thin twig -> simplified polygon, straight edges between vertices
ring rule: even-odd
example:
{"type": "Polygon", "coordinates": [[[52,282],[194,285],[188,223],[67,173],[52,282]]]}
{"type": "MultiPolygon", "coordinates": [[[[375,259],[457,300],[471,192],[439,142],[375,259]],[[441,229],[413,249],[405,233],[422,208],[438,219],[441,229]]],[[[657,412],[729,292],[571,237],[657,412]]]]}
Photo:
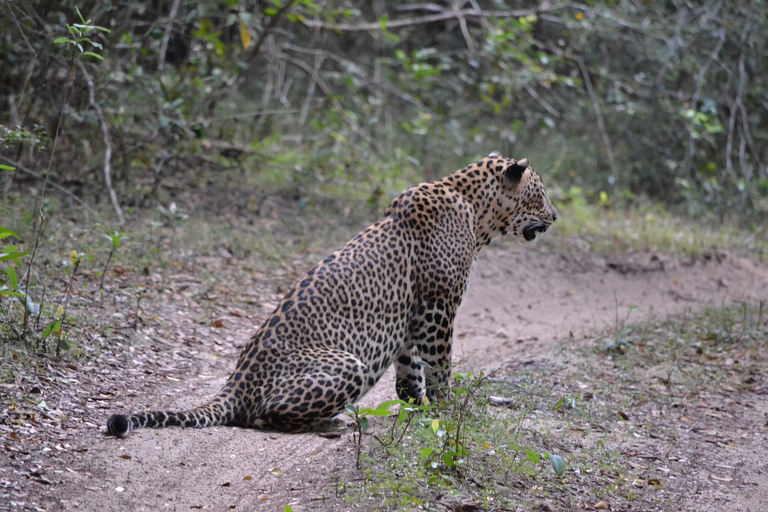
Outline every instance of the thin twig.
{"type": "Polygon", "coordinates": [[[582,58],[578,56],[574,58],[578,64],[584,78],[585,84],[595,112],[598,124],[606,151],[613,180],[613,185],[616,185],[618,179],[612,144],[605,126],[599,103],[599,99],[595,93],[592,84],[589,72],[582,58]]]}
{"type": "Polygon", "coordinates": [[[161,71],[164,69],[166,54],[173,26],[181,0],[174,0],[169,15],[161,45],[161,46],[158,58],[158,70],[161,71]]]}
{"type": "Polygon", "coordinates": [[[455,2],[453,5],[453,11],[457,19],[458,19],[462,35],[467,45],[470,54],[473,54],[475,51],[475,46],[472,40],[468,29],[466,17],[462,14],[459,2],[455,2]]]}
{"type": "MultiPolygon", "coordinates": [[[[82,199],[61,185],[54,181],[49,180],[48,183],[51,187],[61,192],[78,203],[91,214],[100,222],[102,221],[99,213],[92,208],[82,199]]],[[[3,160],[8,164],[13,166],[18,170],[38,180],[44,181],[47,178],[27,168],[18,162],[2,157],[3,160]]]]}
{"type": "MultiPolygon", "coordinates": [[[[695,109],[699,99],[704,82],[705,76],[708,70],[719,54],[724,44],[726,37],[726,31],[722,30],[717,43],[706,62],[699,71],[695,78],[696,88],[690,102],[691,108],[695,109]]],[[[688,142],[688,147],[686,152],[683,170],[687,172],[691,159],[694,157],[696,140],[691,133],[688,142]]],[[[694,174],[693,169],[690,174],[694,174]]]]}
{"type": "Polygon", "coordinates": [[[64,303],[61,321],[61,326],[59,327],[58,338],[56,346],[56,356],[60,358],[61,341],[65,324],[70,292],[71,290],[72,284],[80,264],[81,260],[80,254],[74,262],[74,265],[72,275],[71,275],[64,293],[64,303]]]}
{"type": "MultiPolygon", "coordinates": [[[[318,85],[330,100],[343,119],[345,120],[353,132],[366,142],[377,154],[381,153],[378,148],[378,146],[351,117],[340,101],[333,95],[331,89],[324,80],[317,75],[316,80],[318,85]]],[[[313,76],[313,69],[305,62],[284,53],[278,53],[277,58],[282,59],[293,64],[303,70],[309,75],[313,76]]]]}
{"type": "Polygon", "coordinates": [[[51,169],[58,143],[59,135],[70,93],[76,74],[74,62],[74,48],[71,55],[73,59],[69,76],[65,86],[65,92],[54,136],[53,145],[51,153],[39,197],[37,206],[40,222],[36,235],[34,247],[28,264],[27,271],[23,279],[25,289],[27,289],[39,243],[42,234],[45,217],[43,211],[43,203],[48,183],[50,179],[51,169]]]}
{"type": "Polygon", "coordinates": [[[290,44],[286,44],[282,46],[282,50],[290,50],[302,53],[314,55],[321,55],[342,65],[345,73],[353,73],[363,81],[399,98],[406,102],[411,104],[422,110],[427,111],[429,110],[423,103],[416,98],[398,89],[389,82],[378,80],[369,76],[361,70],[360,65],[326,50],[305,48],[290,44]]]}
{"type": "Polygon", "coordinates": [[[561,114],[550,104],[542,98],[539,95],[531,86],[526,84],[524,87],[531,97],[535,99],[544,109],[552,115],[557,118],[561,118],[561,114]]]}
{"type": "MultiPolygon", "coordinates": [[[[522,9],[502,11],[479,11],[472,9],[462,9],[457,12],[453,10],[445,10],[439,13],[420,17],[391,20],[387,22],[385,29],[389,30],[456,19],[459,15],[465,18],[481,19],[486,18],[513,18],[529,16],[544,12],[549,12],[571,8],[575,4],[569,3],[553,6],[542,6],[532,9],[522,9]]],[[[305,19],[301,21],[307,27],[345,32],[368,31],[380,31],[382,26],[380,22],[360,23],[333,23],[316,20],[309,20],[305,19]]]]}
{"type": "Polygon", "coordinates": [[[315,55],[315,60],[314,67],[304,102],[302,106],[299,118],[299,125],[303,127],[306,121],[316,85],[318,75],[323,63],[326,58],[322,55],[315,55]]]}
{"type": "Polygon", "coordinates": [[[89,104],[95,111],[97,115],[105,149],[103,175],[112,205],[118,218],[118,224],[122,226],[125,222],[121,207],[118,202],[116,194],[112,185],[111,174],[111,163],[112,147],[110,139],[108,127],[101,107],[95,99],[95,88],[93,80],[82,61],[78,61],[78,65],[86,81],[89,93],[89,104]]]}

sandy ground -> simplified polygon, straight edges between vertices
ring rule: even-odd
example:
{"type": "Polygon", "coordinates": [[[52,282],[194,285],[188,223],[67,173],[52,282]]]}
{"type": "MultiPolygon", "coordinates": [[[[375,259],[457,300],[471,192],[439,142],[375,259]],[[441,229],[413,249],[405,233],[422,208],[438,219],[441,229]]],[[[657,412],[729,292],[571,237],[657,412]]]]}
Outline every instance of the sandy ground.
{"type": "MultiPolygon", "coordinates": [[[[59,453],[43,454],[44,483],[31,477],[17,501],[49,510],[155,511],[160,510],[281,510],[288,504],[295,510],[346,510],[348,505],[333,493],[336,470],[353,462],[350,435],[328,440],[315,434],[285,435],[226,427],[197,430],[139,430],[122,440],[103,435],[107,415],[128,408],[187,408],[201,404],[221,386],[233,365],[239,349],[253,330],[252,323],[264,314],[236,315],[224,321],[226,327],[214,333],[215,341],[188,351],[180,340],[196,336],[195,330],[171,336],[167,330],[139,329],[130,346],[158,345],[190,359],[189,365],[169,366],[162,379],[140,369],[126,375],[124,386],[111,390],[117,398],[91,407],[91,419],[74,426],[66,433],[66,445],[59,453]]],[[[734,299],[768,297],[768,270],[748,261],[721,254],[686,262],[654,254],[604,256],[544,253],[528,246],[492,247],[481,254],[456,322],[454,364],[463,371],[491,370],[510,361],[567,359],[568,355],[554,353],[558,338],[592,332],[621,321],[657,317],[734,299]]],[[[755,473],[756,483],[748,493],[733,489],[723,489],[728,499],[699,510],[738,510],[758,512],[768,506],[768,473],[755,473]]],[[[392,369],[361,403],[371,405],[395,396],[392,369]]],[[[768,445],[744,445],[744,460],[756,467],[768,457],[768,445]]]]}

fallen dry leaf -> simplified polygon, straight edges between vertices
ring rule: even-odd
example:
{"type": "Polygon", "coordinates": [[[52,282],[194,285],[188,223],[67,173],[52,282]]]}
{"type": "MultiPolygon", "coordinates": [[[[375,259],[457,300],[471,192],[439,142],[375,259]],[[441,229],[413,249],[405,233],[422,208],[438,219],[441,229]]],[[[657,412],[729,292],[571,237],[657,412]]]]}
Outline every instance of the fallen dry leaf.
{"type": "Polygon", "coordinates": [[[609,508],[609,505],[604,501],[602,500],[593,505],[593,508],[597,510],[605,510],[609,508]]]}

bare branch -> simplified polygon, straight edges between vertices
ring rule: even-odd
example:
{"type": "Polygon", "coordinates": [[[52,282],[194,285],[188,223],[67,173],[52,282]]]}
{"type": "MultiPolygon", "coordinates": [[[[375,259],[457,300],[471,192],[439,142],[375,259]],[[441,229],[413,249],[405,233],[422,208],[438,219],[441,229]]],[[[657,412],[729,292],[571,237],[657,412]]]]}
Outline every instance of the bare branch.
{"type": "Polygon", "coordinates": [[[552,115],[557,118],[561,118],[561,114],[550,104],[542,98],[539,95],[531,86],[526,84],[524,87],[531,97],[535,99],[544,109],[552,115]]]}
{"type": "Polygon", "coordinates": [[[181,0],[174,0],[169,15],[164,35],[161,44],[161,46],[158,58],[158,70],[162,71],[164,68],[166,54],[173,26],[181,0]]]}
{"type": "MultiPolygon", "coordinates": [[[[61,192],[82,206],[87,211],[91,214],[101,223],[101,218],[99,213],[92,208],[82,199],[58,183],[48,178],[48,184],[55,189],[61,192]]],[[[46,177],[27,168],[19,162],[2,157],[5,162],[20,171],[40,181],[45,181],[46,177]]]]}
{"type": "MultiPolygon", "coordinates": [[[[330,100],[341,116],[347,123],[353,132],[366,142],[376,153],[380,153],[377,145],[349,115],[344,107],[338,99],[334,97],[330,88],[326,82],[321,77],[316,76],[316,82],[323,92],[330,100]]],[[[284,60],[296,66],[305,71],[308,75],[313,76],[313,68],[303,61],[284,53],[278,53],[276,57],[284,60]]]]}
{"type": "Polygon", "coordinates": [[[456,17],[459,21],[460,28],[470,53],[471,54],[475,52],[475,47],[470,35],[468,28],[466,19],[462,13],[460,7],[459,2],[455,2],[453,6],[453,11],[456,17]]]}
{"type": "Polygon", "coordinates": [[[599,128],[605,147],[613,180],[615,184],[618,177],[611,141],[608,135],[604,122],[599,103],[599,99],[594,92],[589,72],[582,58],[579,56],[575,57],[584,78],[585,84],[595,112],[599,128]]]}
{"type": "Polygon", "coordinates": [[[307,118],[312,97],[314,96],[314,92],[316,85],[319,72],[325,59],[323,55],[316,54],[313,72],[304,102],[302,106],[299,119],[299,125],[303,127],[307,118]]]}
{"type": "MultiPolygon", "coordinates": [[[[691,107],[695,109],[703,87],[705,75],[712,64],[718,56],[724,44],[726,36],[726,31],[723,30],[715,47],[706,62],[699,71],[695,78],[696,88],[690,103],[691,107]]],[[[687,170],[695,152],[695,139],[692,134],[689,138],[683,169],[687,170]]]]}
{"type": "MultiPolygon", "coordinates": [[[[444,10],[440,13],[413,18],[408,18],[388,21],[386,25],[387,30],[391,30],[410,26],[426,24],[456,19],[460,16],[469,19],[496,18],[514,18],[521,17],[571,8],[575,4],[569,3],[553,6],[542,6],[538,8],[501,11],[478,11],[474,9],[450,10],[444,10]]],[[[307,27],[345,32],[372,31],[382,30],[380,22],[364,23],[332,23],[315,20],[305,20],[301,21],[307,27]]]]}
{"type": "Polygon", "coordinates": [[[313,49],[305,48],[289,44],[282,46],[283,50],[290,50],[302,53],[314,55],[321,55],[346,67],[346,72],[351,72],[367,83],[383,90],[388,93],[400,98],[404,101],[413,105],[422,110],[427,111],[429,110],[422,102],[410,95],[398,89],[390,83],[386,81],[380,81],[370,77],[360,69],[360,65],[326,50],[313,49]]]}
{"type": "Polygon", "coordinates": [[[119,226],[125,223],[124,217],[111,181],[111,161],[112,147],[109,135],[109,130],[100,105],[95,99],[95,88],[93,80],[82,61],[78,61],[78,66],[86,81],[89,93],[89,105],[93,108],[97,115],[102,135],[102,139],[105,147],[103,174],[105,182],[110,198],[113,207],[117,216],[119,226]]]}

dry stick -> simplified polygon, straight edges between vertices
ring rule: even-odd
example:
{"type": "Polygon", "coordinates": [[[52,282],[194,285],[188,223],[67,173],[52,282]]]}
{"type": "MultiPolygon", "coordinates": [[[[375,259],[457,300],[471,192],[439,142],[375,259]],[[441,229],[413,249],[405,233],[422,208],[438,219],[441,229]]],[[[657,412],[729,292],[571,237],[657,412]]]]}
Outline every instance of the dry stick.
{"type": "MultiPolygon", "coordinates": [[[[63,193],[78,203],[101,223],[101,218],[99,213],[92,209],[84,200],[54,181],[49,180],[48,183],[51,187],[56,189],[63,193]]],[[[25,167],[18,162],[2,157],[8,164],[17,167],[15,168],[39,180],[45,180],[45,177],[25,167]]]]}
{"type": "Polygon", "coordinates": [[[103,291],[105,277],[108,269],[109,263],[110,263],[112,258],[115,251],[114,247],[114,243],[112,247],[108,256],[108,260],[107,260],[103,270],[100,282],[100,285],[99,292],[103,291]]]}
{"type": "Polygon", "coordinates": [[[458,2],[453,4],[453,11],[457,19],[458,19],[462,35],[467,45],[470,54],[475,54],[475,46],[471,38],[468,28],[466,19],[461,12],[460,5],[458,2]]]}
{"type": "Polygon", "coordinates": [[[56,346],[56,356],[60,358],[61,343],[61,339],[63,335],[64,323],[66,320],[66,314],[68,306],[70,292],[73,281],[79,267],[81,260],[80,254],[75,261],[72,274],[68,282],[67,287],[65,291],[64,300],[65,300],[63,310],[61,321],[61,325],[59,328],[58,338],[56,346]]]}
{"type": "Polygon", "coordinates": [[[531,86],[526,84],[524,87],[531,97],[535,99],[540,105],[552,115],[557,118],[561,118],[561,114],[550,104],[547,101],[540,97],[538,93],[531,86]]]}
{"type": "Polygon", "coordinates": [[[304,103],[303,103],[299,119],[299,125],[303,127],[307,118],[312,97],[313,97],[318,75],[321,67],[325,59],[324,55],[316,54],[313,72],[311,77],[304,103]]]}
{"type": "Polygon", "coordinates": [[[164,68],[166,54],[173,26],[181,0],[174,0],[169,15],[166,27],[161,44],[161,47],[158,58],[158,71],[162,71],[164,68]]]}
{"type": "Polygon", "coordinates": [[[117,216],[119,226],[125,223],[124,217],[111,181],[111,160],[112,148],[107,124],[100,105],[95,101],[95,89],[93,80],[82,61],[78,61],[78,65],[86,81],[89,93],[89,104],[95,111],[97,115],[105,148],[104,164],[103,173],[106,187],[107,187],[111,202],[117,216]]]}
{"type": "MultiPolygon", "coordinates": [[[[351,128],[353,132],[366,142],[379,156],[381,153],[377,145],[349,115],[339,100],[332,96],[332,92],[329,86],[318,76],[316,80],[321,89],[330,99],[336,109],[351,128]]],[[[295,65],[311,76],[313,72],[312,68],[305,62],[284,53],[278,53],[276,58],[282,59],[295,65]]]]}
{"type": "Polygon", "coordinates": [[[283,44],[282,50],[290,50],[302,53],[314,55],[321,55],[342,65],[347,68],[346,73],[352,72],[358,77],[367,83],[393,95],[398,97],[404,101],[411,104],[424,111],[430,111],[422,102],[410,95],[398,89],[390,83],[385,81],[381,81],[370,77],[361,70],[357,64],[351,61],[326,50],[304,48],[290,44],[283,44]]]}
{"type": "MultiPolygon", "coordinates": [[[[43,202],[50,176],[51,169],[57,147],[60,130],[63,120],[65,111],[68,104],[68,99],[72,85],[76,76],[75,67],[73,62],[68,80],[65,86],[65,94],[55,132],[52,150],[39,198],[37,208],[40,220],[40,224],[36,234],[35,243],[30,259],[26,273],[23,280],[25,289],[27,289],[32,269],[42,233],[45,217],[43,211],[43,202]]],[[[72,57],[74,60],[74,47],[72,57]]]]}
{"type": "MultiPolygon", "coordinates": [[[[567,3],[556,6],[542,6],[538,8],[501,11],[479,11],[472,9],[462,9],[457,12],[453,10],[445,10],[437,14],[430,15],[414,18],[401,19],[388,21],[386,25],[387,30],[417,25],[426,24],[455,19],[459,16],[466,18],[514,18],[535,15],[539,13],[561,10],[570,8],[580,4],[567,3]]],[[[346,32],[365,31],[381,31],[381,25],[378,21],[371,23],[332,23],[315,20],[306,20],[300,20],[306,27],[346,32]]]]}
{"type": "MultiPolygon", "coordinates": [[[[700,69],[695,78],[696,88],[690,102],[691,108],[696,108],[696,104],[700,96],[704,81],[705,76],[712,63],[716,60],[724,44],[726,36],[726,31],[722,30],[720,35],[719,40],[704,66],[700,69]]],[[[695,151],[695,138],[690,134],[683,168],[684,172],[688,170],[689,164],[695,151]]]]}
{"type": "Polygon", "coordinates": [[[599,100],[594,92],[589,72],[582,58],[578,56],[575,57],[584,78],[586,87],[592,103],[598,122],[598,127],[601,133],[605,147],[613,180],[613,184],[617,184],[617,173],[612,145],[605,126],[599,104],[599,100]]]}
{"type": "Polygon", "coordinates": [[[282,19],[294,5],[299,0],[289,0],[270,18],[269,22],[264,28],[256,41],[249,50],[249,55],[247,58],[247,65],[242,68],[231,85],[220,93],[212,96],[208,101],[209,108],[213,105],[221,98],[229,96],[234,93],[245,80],[245,72],[249,69],[252,62],[258,55],[261,47],[265,42],[267,38],[282,19]]]}

